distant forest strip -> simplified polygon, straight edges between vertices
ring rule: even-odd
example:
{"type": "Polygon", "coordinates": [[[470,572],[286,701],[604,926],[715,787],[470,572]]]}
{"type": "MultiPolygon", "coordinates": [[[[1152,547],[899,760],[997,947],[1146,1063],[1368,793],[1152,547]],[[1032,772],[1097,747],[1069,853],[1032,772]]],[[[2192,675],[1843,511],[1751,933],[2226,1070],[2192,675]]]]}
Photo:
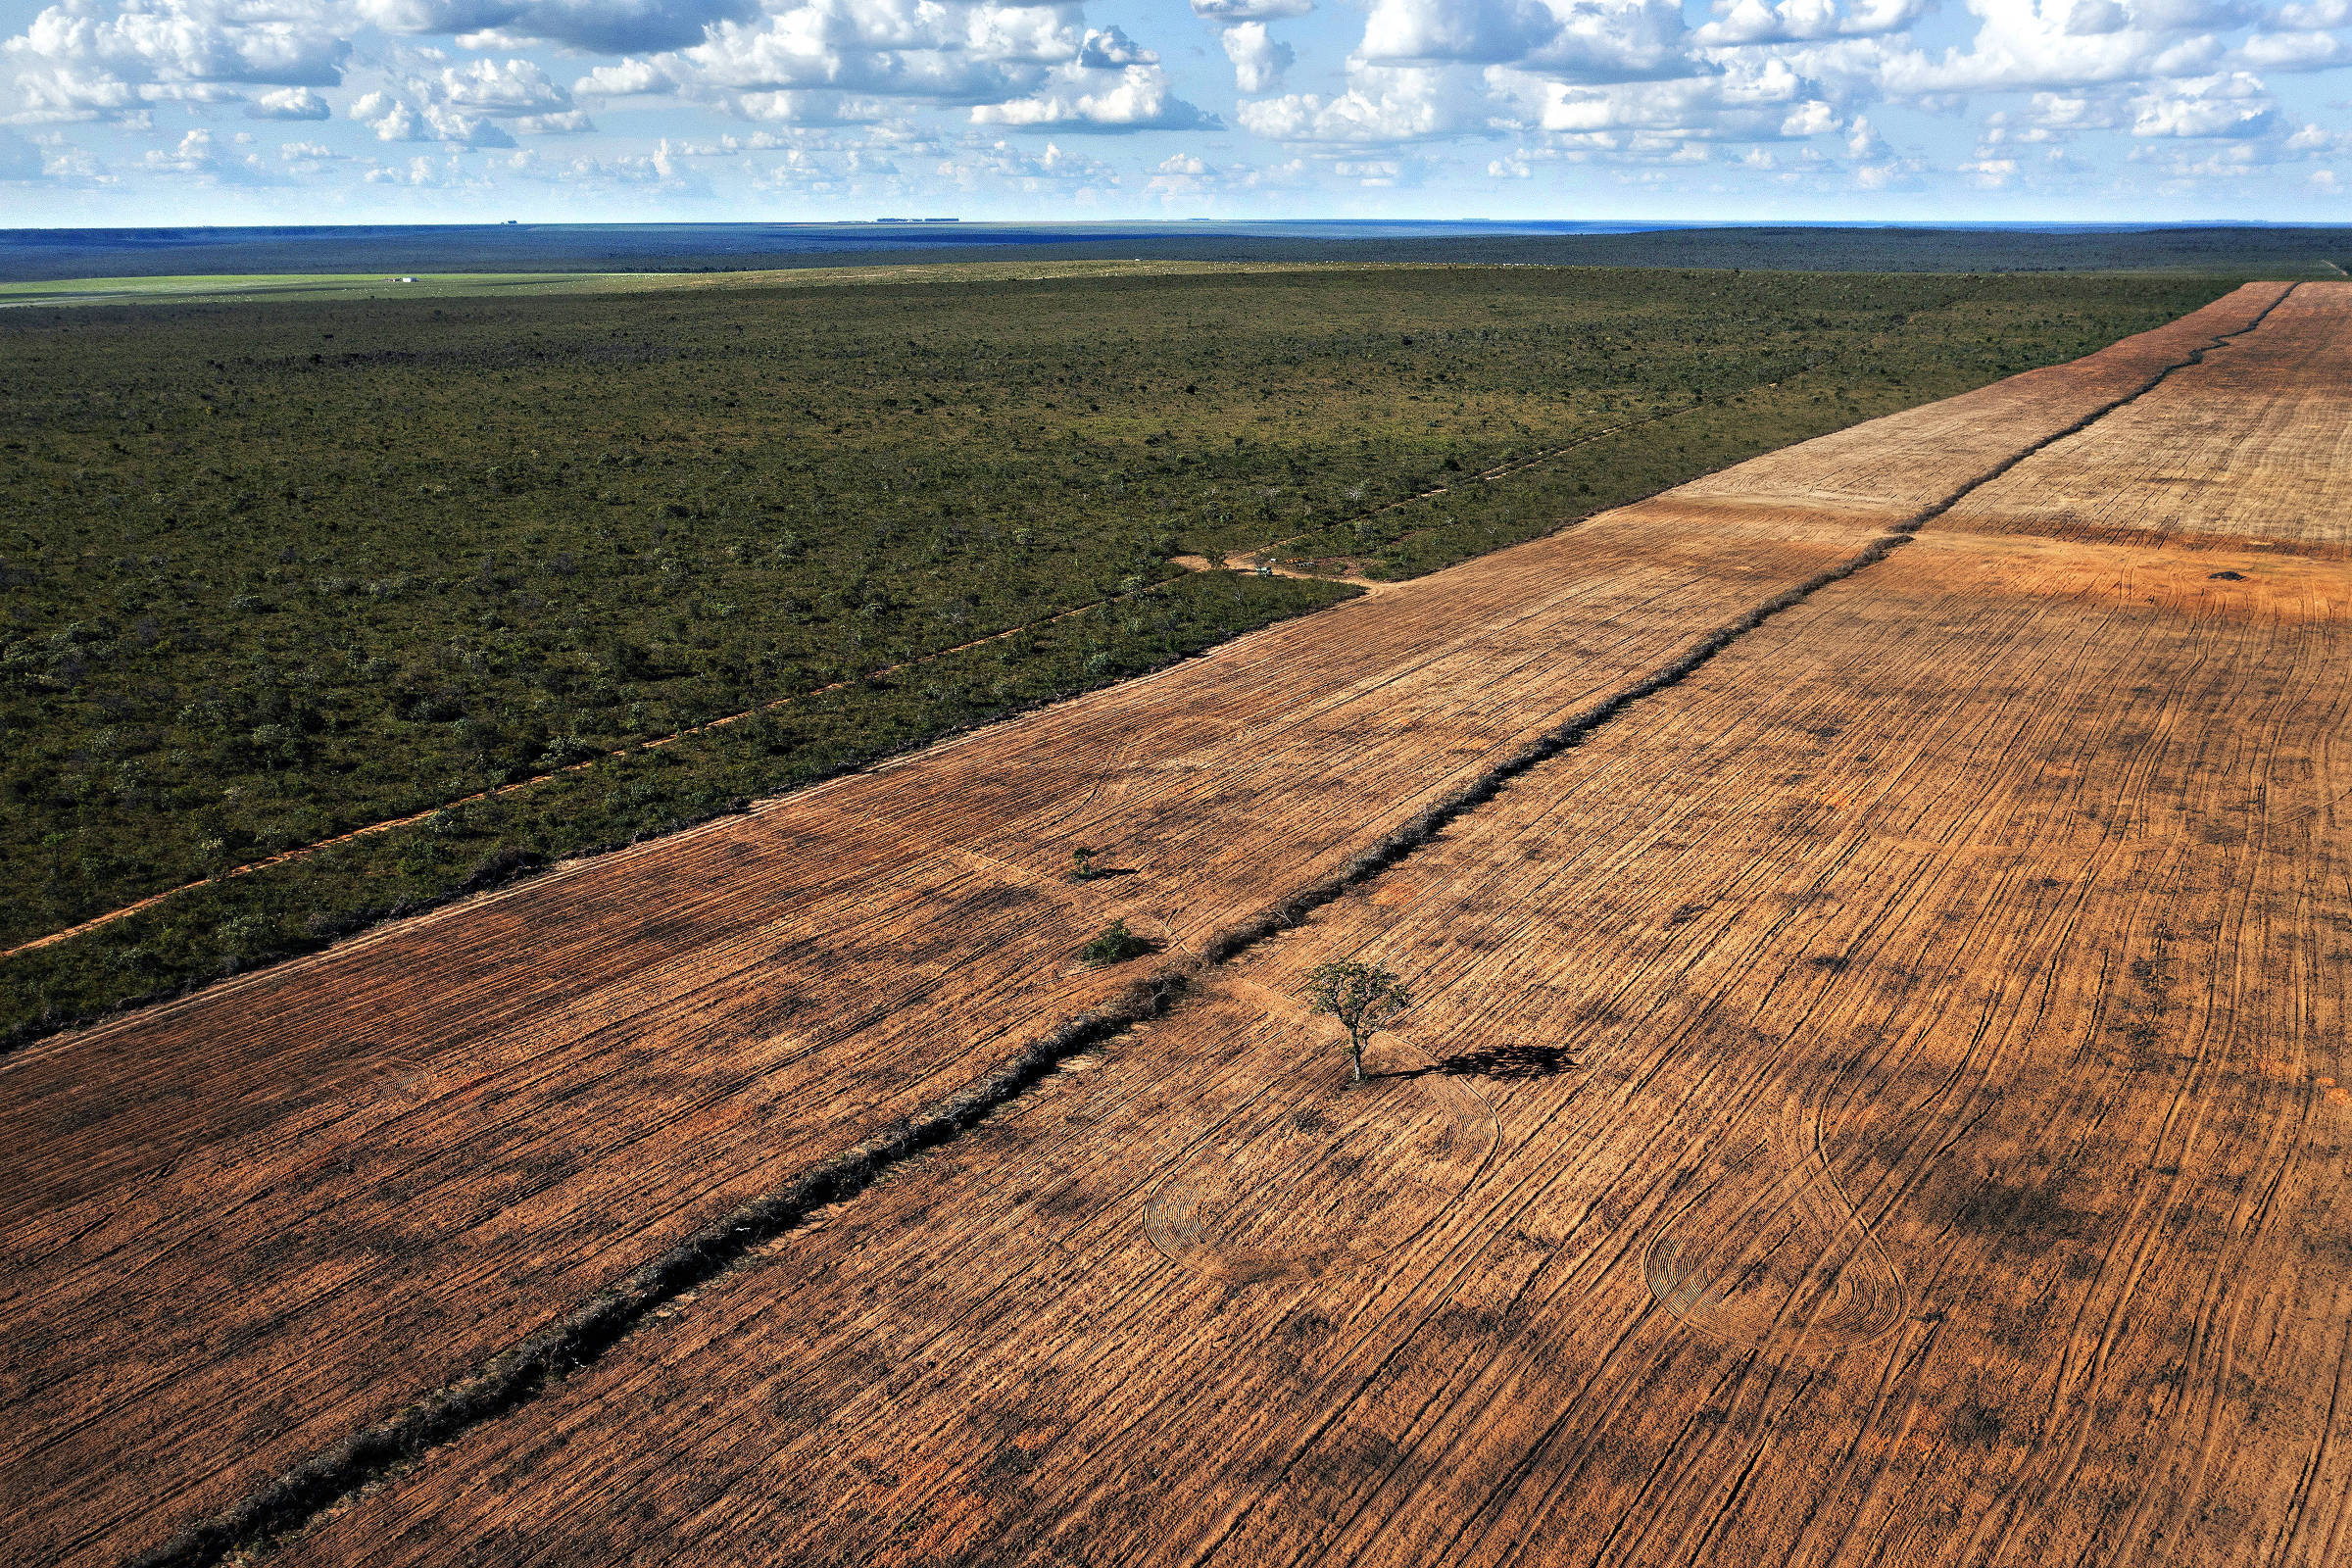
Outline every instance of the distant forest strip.
{"type": "Polygon", "coordinates": [[[239,273],[738,272],[780,269],[1051,262],[1232,262],[1344,265],[1397,263],[1824,271],[2170,271],[2239,277],[2316,278],[2352,255],[2352,229],[2341,225],[2136,225],[2070,229],[1857,225],[1735,225],[1664,228],[1613,233],[1510,232],[1507,225],[1194,223],[1016,224],[969,221],[951,223],[754,223],[355,225],[297,228],[0,229],[0,281],[239,273]]]}
{"type": "Polygon", "coordinates": [[[15,946],[198,877],[216,881],[111,926],[0,962],[0,1038],[22,1039],[277,958],[564,857],[646,837],[1016,710],[1146,669],[1352,591],[1333,584],[1182,572],[1170,558],[1284,548],[1404,577],[1529,537],[1761,451],[2092,350],[2215,298],[2223,279],[1560,271],[1512,268],[1303,271],[789,289],[741,286],[631,295],[9,311],[0,321],[14,374],[0,393],[0,722],[7,730],[0,865],[20,895],[0,916],[0,946],[15,946]],[[847,680],[847,688],[678,745],[608,760],[499,801],[436,809],[491,787],[847,680]],[[370,822],[426,811],[424,821],[244,877],[221,871],[370,822]],[[1087,614],[874,680],[867,673],[1111,599],[1087,614]],[[1586,440],[1486,484],[1468,476],[1586,440]]]}

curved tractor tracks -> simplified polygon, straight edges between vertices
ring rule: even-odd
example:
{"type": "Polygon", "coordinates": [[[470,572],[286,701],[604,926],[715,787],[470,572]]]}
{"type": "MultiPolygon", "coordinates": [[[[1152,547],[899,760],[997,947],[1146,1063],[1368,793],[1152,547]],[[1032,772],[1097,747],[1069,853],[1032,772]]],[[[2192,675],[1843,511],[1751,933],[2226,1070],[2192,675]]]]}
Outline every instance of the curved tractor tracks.
{"type": "MultiPolygon", "coordinates": [[[[2240,328],[2215,336],[2151,373],[2140,384],[1996,463],[1815,575],[1759,603],[1690,644],[1677,657],[1569,715],[1531,743],[1430,806],[1328,878],[1299,889],[1164,962],[1102,1005],[1063,1020],[960,1091],[777,1185],[632,1271],[548,1327],[512,1345],[463,1378],[419,1396],[404,1412],[319,1452],[235,1504],[135,1560],[139,1568],[199,1568],[292,1532],[424,1452],[529,1402],[557,1380],[589,1366],[660,1310],[737,1266],[752,1251],[827,1205],[855,1197],[898,1163],[962,1135],[1053,1074],[1064,1060],[1157,1015],[1210,971],[1404,861],[1517,777],[1584,741],[1635,706],[1675,687],[1749,633],[1830,587],[1882,562],[1961,501],[2037,454],[2144,396],[2214,350],[2253,331],[2294,291],[2289,285],[2240,328]]],[[[1814,1106],[1776,1147],[1778,1190],[1824,1210],[1823,1223],[1862,1232],[1848,1239],[1859,1256],[1885,1260],[1875,1239],[1820,1177],[1814,1106]]],[[[1663,1306],[1701,1328],[1746,1338],[1766,1331],[1728,1320],[1706,1280],[1672,1247],[1651,1249],[1648,1272],[1663,1306]]],[[[1869,1300],[1834,1304],[1835,1340],[1806,1354],[1865,1341],[1903,1298],[1900,1278],[1875,1279],[1869,1300]]]]}

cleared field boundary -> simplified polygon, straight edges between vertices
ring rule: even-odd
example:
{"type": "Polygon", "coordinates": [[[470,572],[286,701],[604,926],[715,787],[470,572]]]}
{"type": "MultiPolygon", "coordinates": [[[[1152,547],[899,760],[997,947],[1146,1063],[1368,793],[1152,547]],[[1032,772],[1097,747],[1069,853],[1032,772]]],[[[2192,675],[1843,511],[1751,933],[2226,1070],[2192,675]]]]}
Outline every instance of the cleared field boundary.
{"type": "MultiPolygon", "coordinates": [[[[850,678],[821,685],[538,774],[456,798],[418,811],[376,821],[225,869],[217,875],[173,886],[75,924],[0,951],[0,961],[96,931],[214,882],[300,860],[329,848],[423,822],[443,810],[508,796],[569,773],[587,770],[609,760],[659,749],[879,677],[917,669],[943,659],[1046,627],[1139,596],[1123,592],[1071,607],[909,660],[876,666],[850,678]]],[[[1687,408],[1609,427],[1471,475],[1457,484],[1496,481],[1579,449],[1689,412],[1687,408]]],[[[1457,486],[1439,486],[1336,520],[1333,526],[1342,526],[1448,493],[1457,486]]],[[[1271,561],[1283,546],[1307,535],[1301,533],[1239,555],[1249,559],[1271,561]]],[[[1282,571],[1281,575],[1363,584],[1356,579],[1316,572],[1282,571]]],[[[1213,563],[1187,569],[1220,569],[1213,563]]]]}
{"type": "Polygon", "coordinates": [[[2254,331],[2295,289],[2290,283],[2243,327],[2214,336],[2127,392],[2023,448],[1894,525],[1843,561],[1758,604],[1690,645],[1676,659],[1587,707],[1422,811],[1331,876],[1292,894],[1161,965],[1103,1005],[1064,1020],[987,1074],[915,1117],[906,1118],[758,1197],[646,1263],[556,1322],[500,1352],[467,1376],[425,1395],[402,1412],[318,1454],[223,1512],[133,1560],[133,1568],[209,1568],[233,1553],[294,1531],[396,1468],[532,1399],[552,1382],[590,1366],[661,1308],[733,1268],[751,1250],[786,1232],[818,1208],[856,1197],[891,1167],[967,1131],[1054,1072],[1063,1060],[1159,1014],[1201,974],[1387,872],[1520,775],[1585,740],[1634,705],[1678,685],[1741,638],[1819,592],[1883,561],[1975,491],[2146,394],[2219,346],[2254,331]]]}

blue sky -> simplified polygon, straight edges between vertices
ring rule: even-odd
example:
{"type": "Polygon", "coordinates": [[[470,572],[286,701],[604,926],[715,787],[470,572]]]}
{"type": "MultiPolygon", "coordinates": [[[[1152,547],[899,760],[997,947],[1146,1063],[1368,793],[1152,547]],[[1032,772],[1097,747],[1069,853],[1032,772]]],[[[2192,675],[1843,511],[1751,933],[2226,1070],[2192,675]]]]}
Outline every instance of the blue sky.
{"type": "Polygon", "coordinates": [[[2352,220],[2352,0],[1190,0],[1024,5],[901,0],[0,0],[0,226],[111,223],[857,219],[905,215],[1035,220],[1300,217],[2352,220]]]}

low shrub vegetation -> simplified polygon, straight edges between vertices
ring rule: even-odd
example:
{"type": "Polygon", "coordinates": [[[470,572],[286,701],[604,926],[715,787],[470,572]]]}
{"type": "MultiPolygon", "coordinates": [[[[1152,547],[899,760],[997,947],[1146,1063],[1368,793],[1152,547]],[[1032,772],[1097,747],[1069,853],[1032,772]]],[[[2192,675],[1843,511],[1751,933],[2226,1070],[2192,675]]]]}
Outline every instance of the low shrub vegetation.
{"type": "Polygon", "coordinates": [[[1089,963],[1100,967],[1119,963],[1152,951],[1151,943],[1132,932],[1123,918],[1115,920],[1082,947],[1080,956],[1089,963]]]}
{"type": "Polygon", "coordinates": [[[0,313],[0,800],[1,949],[203,877],[217,880],[103,930],[0,961],[0,1028],[11,1040],[264,961],[557,858],[662,831],[1010,710],[1138,672],[1351,590],[1277,577],[1186,574],[1172,557],[1341,559],[1402,577],[1525,538],[1769,447],[2077,354],[2194,309],[2227,284],[2193,277],[1788,274],[1522,268],[1238,269],[1184,276],[887,282],[818,289],[734,285],[648,294],[22,310],[0,313]],[[427,821],[247,875],[220,874],[375,821],[439,810],[427,821]],[[786,697],[789,706],[652,753],[640,743],[786,697]],[[473,807],[451,805],[487,788],[601,758],[590,766],[473,807]],[[1590,443],[1493,482],[1475,475],[1576,440],[1590,443]]]}

